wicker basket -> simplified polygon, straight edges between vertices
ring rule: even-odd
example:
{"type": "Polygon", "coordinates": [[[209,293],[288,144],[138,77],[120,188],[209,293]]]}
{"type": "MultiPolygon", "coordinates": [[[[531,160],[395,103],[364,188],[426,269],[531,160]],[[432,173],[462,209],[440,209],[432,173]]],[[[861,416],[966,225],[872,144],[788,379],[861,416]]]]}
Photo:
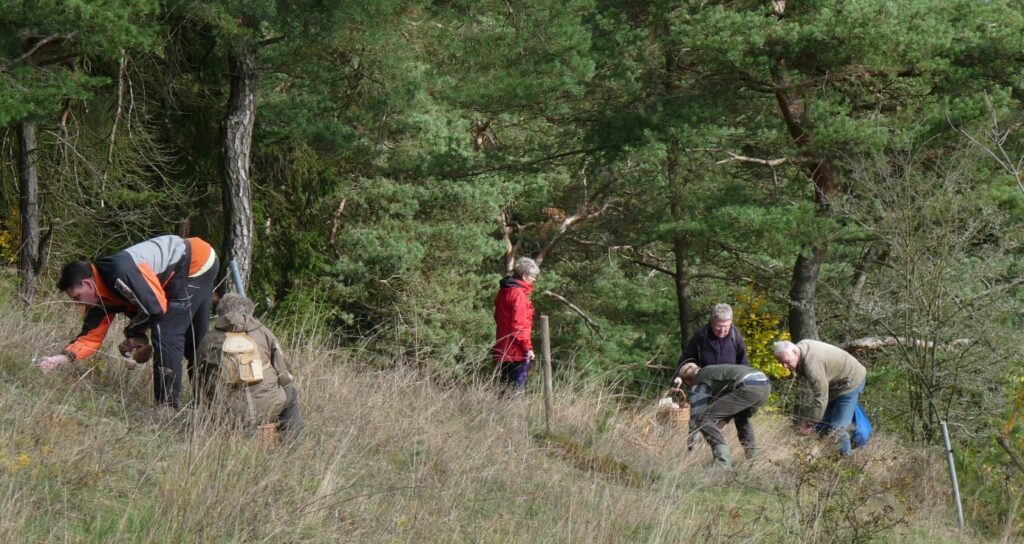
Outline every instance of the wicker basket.
{"type": "Polygon", "coordinates": [[[688,404],[682,404],[680,408],[674,408],[670,406],[663,407],[658,410],[656,414],[656,419],[660,424],[687,427],[690,416],[690,408],[688,404]]]}

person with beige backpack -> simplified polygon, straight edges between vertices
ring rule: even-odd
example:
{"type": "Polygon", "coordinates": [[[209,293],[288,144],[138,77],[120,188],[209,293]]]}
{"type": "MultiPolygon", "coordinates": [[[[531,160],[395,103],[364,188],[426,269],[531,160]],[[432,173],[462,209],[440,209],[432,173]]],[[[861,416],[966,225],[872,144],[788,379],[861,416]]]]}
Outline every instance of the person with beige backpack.
{"type": "Polygon", "coordinates": [[[294,440],[303,426],[298,400],[298,394],[287,366],[284,353],[272,332],[253,316],[254,302],[236,292],[223,295],[217,305],[214,327],[205,337],[198,351],[200,401],[205,403],[216,413],[222,413],[243,428],[257,431],[264,446],[276,443],[279,430],[283,439],[294,440]]]}

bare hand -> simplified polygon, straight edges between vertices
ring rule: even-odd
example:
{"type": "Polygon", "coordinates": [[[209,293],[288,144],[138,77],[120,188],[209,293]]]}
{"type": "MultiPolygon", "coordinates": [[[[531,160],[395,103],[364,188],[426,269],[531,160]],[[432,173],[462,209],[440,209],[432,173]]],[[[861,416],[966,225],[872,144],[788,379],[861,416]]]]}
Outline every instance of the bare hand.
{"type": "Polygon", "coordinates": [[[534,360],[535,358],[535,354],[533,350],[532,349],[527,351],[526,355],[526,359],[530,360],[534,360]]]}
{"type": "Polygon", "coordinates": [[[63,365],[71,363],[70,359],[67,355],[61,354],[59,355],[49,356],[42,359],[36,364],[43,373],[48,373],[63,365]]]}
{"type": "Polygon", "coordinates": [[[670,391],[674,392],[678,392],[681,391],[682,381],[681,377],[676,377],[672,382],[672,386],[670,390],[670,391]]]}
{"type": "Polygon", "coordinates": [[[802,423],[798,431],[798,435],[805,436],[810,435],[814,429],[814,425],[810,423],[802,423]]]}

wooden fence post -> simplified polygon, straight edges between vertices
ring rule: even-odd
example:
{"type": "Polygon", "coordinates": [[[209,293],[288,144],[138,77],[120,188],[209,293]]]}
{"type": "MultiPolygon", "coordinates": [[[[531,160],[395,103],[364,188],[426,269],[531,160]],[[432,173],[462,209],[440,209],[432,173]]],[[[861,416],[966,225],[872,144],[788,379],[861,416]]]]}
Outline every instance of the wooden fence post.
{"type": "Polygon", "coordinates": [[[552,366],[549,325],[548,316],[542,315],[541,317],[543,362],[544,384],[545,414],[546,431],[550,436],[552,432],[551,423],[553,409],[552,366]]]}

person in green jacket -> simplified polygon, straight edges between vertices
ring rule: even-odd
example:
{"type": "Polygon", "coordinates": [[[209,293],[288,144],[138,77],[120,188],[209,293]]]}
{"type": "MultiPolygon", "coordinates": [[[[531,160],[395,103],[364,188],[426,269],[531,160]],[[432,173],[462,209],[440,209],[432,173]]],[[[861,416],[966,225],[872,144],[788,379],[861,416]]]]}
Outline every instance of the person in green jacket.
{"type": "Polygon", "coordinates": [[[687,363],[680,369],[679,377],[673,382],[677,389],[684,383],[690,386],[689,397],[691,412],[690,428],[699,430],[711,447],[716,464],[727,468],[731,466],[731,452],[720,430],[731,420],[735,423],[738,435],[748,460],[756,457],[757,449],[753,427],[750,420],[760,406],[766,402],[771,392],[770,380],[764,373],[745,365],[722,364],[700,368],[694,363],[687,363]]]}

